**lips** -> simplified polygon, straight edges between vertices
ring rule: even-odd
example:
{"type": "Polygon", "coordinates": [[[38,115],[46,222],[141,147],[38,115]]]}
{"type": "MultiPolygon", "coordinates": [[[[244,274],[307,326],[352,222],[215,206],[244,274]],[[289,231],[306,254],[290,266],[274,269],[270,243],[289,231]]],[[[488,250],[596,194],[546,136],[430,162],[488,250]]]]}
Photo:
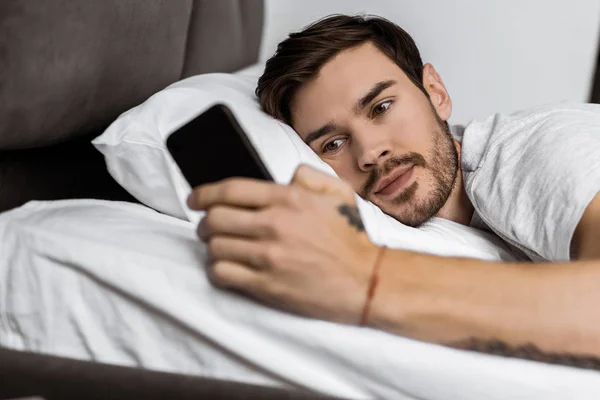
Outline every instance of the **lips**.
{"type": "Polygon", "coordinates": [[[382,194],[384,195],[389,194],[404,187],[408,182],[412,176],[412,173],[414,169],[414,165],[408,165],[410,166],[399,167],[394,170],[387,176],[381,179],[374,189],[374,194],[382,194]]]}

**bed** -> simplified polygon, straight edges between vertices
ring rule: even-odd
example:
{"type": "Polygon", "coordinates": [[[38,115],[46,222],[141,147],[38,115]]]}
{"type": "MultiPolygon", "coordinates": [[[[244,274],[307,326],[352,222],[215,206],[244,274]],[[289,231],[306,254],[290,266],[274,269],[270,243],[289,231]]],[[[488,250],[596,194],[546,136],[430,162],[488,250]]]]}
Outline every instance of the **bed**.
{"type": "MultiPolygon", "coordinates": [[[[177,176],[167,174],[164,185],[144,198],[134,187],[151,188],[158,181],[143,168],[131,175],[119,173],[118,160],[136,160],[143,148],[113,146],[116,139],[130,134],[128,143],[157,149],[158,158],[143,159],[151,167],[167,162],[162,144],[164,127],[184,117],[215,100],[231,101],[251,135],[282,128],[287,134],[258,138],[266,149],[276,142],[297,152],[301,161],[310,161],[290,131],[260,116],[250,95],[261,64],[256,65],[262,32],[264,5],[261,0],[120,0],[44,1],[10,0],[0,3],[0,55],[4,73],[0,75],[0,303],[0,399],[37,395],[47,398],[204,398],[252,399],[351,398],[437,399],[452,398],[561,398],[566,393],[576,393],[581,398],[598,398],[600,382],[597,372],[474,353],[417,342],[372,330],[304,319],[264,307],[235,294],[221,292],[209,286],[200,269],[205,252],[194,237],[195,216],[172,210],[156,199],[177,176]],[[126,118],[145,128],[132,133],[126,118]],[[215,97],[215,88],[224,88],[222,97],[215,97]]],[[[489,237],[440,220],[417,232],[396,226],[375,209],[362,204],[361,212],[374,241],[390,243],[392,236],[402,247],[499,260],[513,259],[507,249],[489,237]]],[[[289,157],[283,156],[274,163],[282,181],[294,169],[289,157]]],[[[177,185],[168,192],[186,191],[177,185]]]]}

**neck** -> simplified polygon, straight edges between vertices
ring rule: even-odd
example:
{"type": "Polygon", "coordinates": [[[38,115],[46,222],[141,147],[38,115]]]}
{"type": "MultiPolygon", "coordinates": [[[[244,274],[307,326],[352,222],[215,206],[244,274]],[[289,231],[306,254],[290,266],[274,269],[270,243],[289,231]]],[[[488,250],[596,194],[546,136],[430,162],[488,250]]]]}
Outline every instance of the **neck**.
{"type": "Polygon", "coordinates": [[[451,194],[445,204],[436,215],[436,217],[447,219],[464,225],[469,225],[474,211],[474,208],[466,193],[464,186],[461,164],[461,149],[460,144],[456,143],[459,156],[457,175],[451,194]]]}

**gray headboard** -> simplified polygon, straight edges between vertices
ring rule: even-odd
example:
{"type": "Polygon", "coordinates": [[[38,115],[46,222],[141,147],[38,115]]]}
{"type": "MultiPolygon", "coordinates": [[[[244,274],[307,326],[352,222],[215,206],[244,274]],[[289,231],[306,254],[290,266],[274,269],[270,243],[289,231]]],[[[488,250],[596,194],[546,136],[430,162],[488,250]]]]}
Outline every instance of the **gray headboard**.
{"type": "Polygon", "coordinates": [[[89,143],[119,115],[168,85],[184,77],[207,72],[231,72],[257,61],[262,32],[264,5],[261,0],[3,0],[0,4],[0,141],[0,212],[33,199],[81,198],[85,197],[132,200],[108,175],[102,157],[89,143]]]}

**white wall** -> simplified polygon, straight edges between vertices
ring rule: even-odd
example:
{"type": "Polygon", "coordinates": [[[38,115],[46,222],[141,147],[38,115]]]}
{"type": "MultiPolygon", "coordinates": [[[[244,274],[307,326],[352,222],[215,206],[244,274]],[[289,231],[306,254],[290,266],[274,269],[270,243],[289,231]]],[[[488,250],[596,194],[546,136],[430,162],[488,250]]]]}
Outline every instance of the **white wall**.
{"type": "Polygon", "coordinates": [[[432,63],[440,73],[453,99],[454,109],[451,123],[465,123],[474,118],[482,118],[496,112],[509,112],[540,104],[567,100],[584,102],[588,99],[596,56],[600,25],[600,0],[412,0],[267,0],[265,28],[260,60],[266,60],[274,53],[277,43],[285,38],[290,31],[296,31],[316,19],[332,13],[367,13],[381,15],[399,24],[412,35],[420,49],[424,61],[432,63]]]}

